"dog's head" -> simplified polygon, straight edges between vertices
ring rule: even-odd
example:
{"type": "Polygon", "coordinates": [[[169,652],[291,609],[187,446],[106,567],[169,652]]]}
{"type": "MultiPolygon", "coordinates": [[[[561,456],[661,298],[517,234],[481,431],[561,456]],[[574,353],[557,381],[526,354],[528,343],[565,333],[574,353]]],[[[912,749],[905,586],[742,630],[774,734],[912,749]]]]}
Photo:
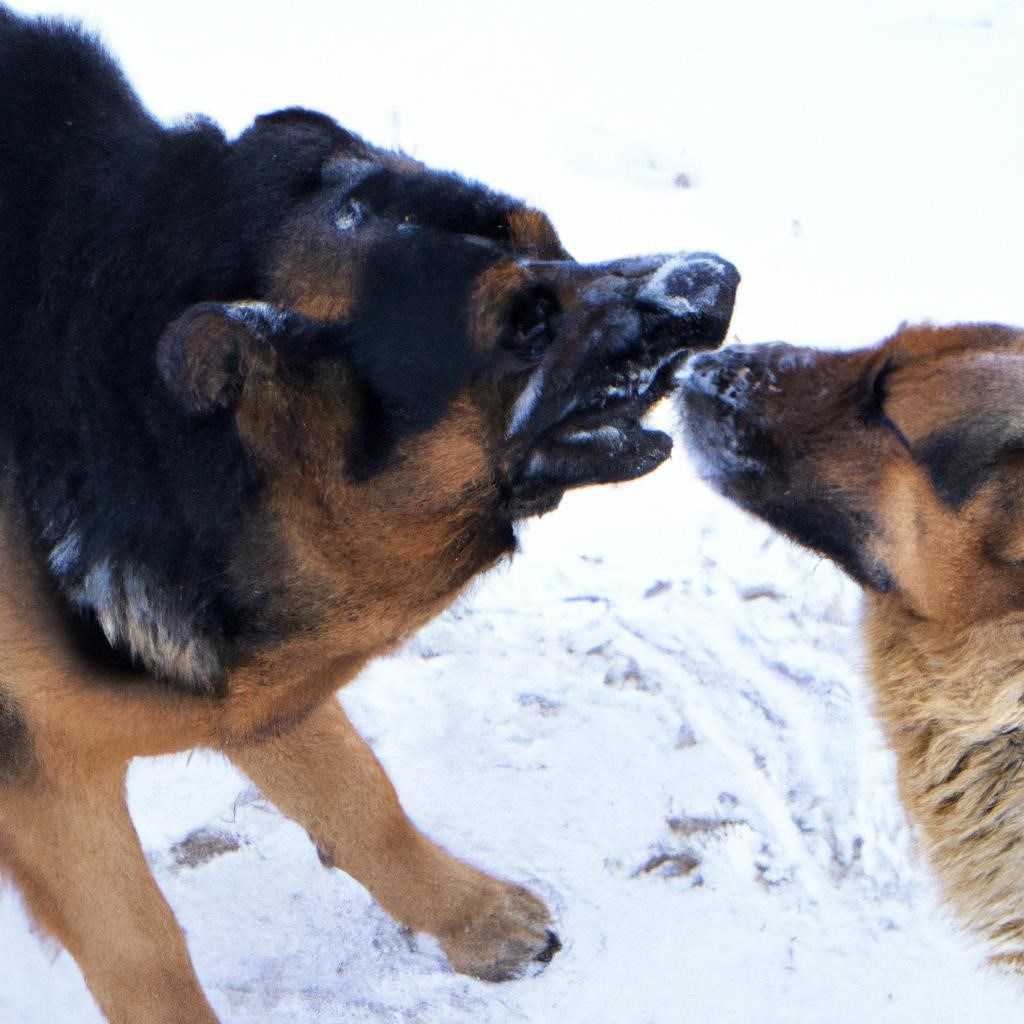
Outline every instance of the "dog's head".
{"type": "Polygon", "coordinates": [[[346,434],[341,472],[352,483],[369,481],[400,459],[403,444],[430,434],[456,408],[474,408],[478,435],[511,519],[553,508],[567,487],[635,478],[660,464],[671,450],[668,436],[640,425],[646,410],[668,390],[684,352],[718,346],[727,328],[738,278],[732,266],[709,253],[676,254],[583,265],[569,258],[547,216],[507,197],[397,154],[376,149],[305,112],[287,112],[260,121],[241,147],[288,154],[306,139],[333,138],[333,145],[287,217],[261,270],[260,304],[203,304],[187,312],[167,333],[161,347],[161,369],[175,394],[198,415],[231,408],[252,422],[253,405],[273,379],[284,390],[312,377],[333,382],[336,426],[346,434]]]}
{"type": "MultiPolygon", "coordinates": [[[[649,407],[670,389],[686,353],[719,345],[726,332],[738,279],[732,266],[710,253],[675,254],[584,265],[571,260],[546,216],[524,204],[403,156],[373,148],[317,114],[295,111],[263,118],[233,146],[242,206],[257,219],[232,231],[254,255],[251,301],[204,301],[185,310],[163,333],[156,359],[182,435],[214,436],[240,454],[249,488],[224,579],[239,650],[275,635],[331,628],[330,649],[376,653],[440,610],[463,585],[514,547],[513,522],[552,509],[569,487],[632,479],[658,466],[670,454],[670,437],[641,424],[649,407]]],[[[192,516],[206,530],[208,517],[201,508],[192,516]]]]}
{"type": "Polygon", "coordinates": [[[704,475],[719,491],[804,545],[832,559],[873,593],[891,592],[916,615],[953,624],[978,621],[1024,607],[1024,331],[993,325],[963,325],[950,327],[906,327],[877,347],[849,352],[830,352],[779,344],[739,347],[697,356],[688,365],[679,399],[688,445],[704,475]]]}

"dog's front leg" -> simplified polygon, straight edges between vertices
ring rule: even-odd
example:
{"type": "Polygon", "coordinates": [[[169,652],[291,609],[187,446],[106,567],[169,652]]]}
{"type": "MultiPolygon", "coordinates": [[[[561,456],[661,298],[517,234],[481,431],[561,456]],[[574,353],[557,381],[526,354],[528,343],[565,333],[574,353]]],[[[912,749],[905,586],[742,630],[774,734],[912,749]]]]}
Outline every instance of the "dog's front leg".
{"type": "Polygon", "coordinates": [[[12,874],[34,919],[67,948],[76,960],[97,1003],[112,1024],[217,1024],[217,1019],[200,988],[180,928],[149,871],[126,807],[123,770],[106,769],[91,775],[74,766],[58,781],[42,778],[7,789],[0,799],[0,865],[12,874]]]}
{"type": "Polygon", "coordinates": [[[392,784],[371,749],[358,734],[335,699],[331,698],[282,735],[246,746],[229,748],[225,751],[279,809],[307,829],[325,864],[343,869],[366,887],[388,913],[407,926],[436,936],[454,969],[492,981],[515,976],[529,961],[549,959],[558,948],[546,906],[523,888],[491,877],[457,860],[422,834],[405,815],[392,784]]]}

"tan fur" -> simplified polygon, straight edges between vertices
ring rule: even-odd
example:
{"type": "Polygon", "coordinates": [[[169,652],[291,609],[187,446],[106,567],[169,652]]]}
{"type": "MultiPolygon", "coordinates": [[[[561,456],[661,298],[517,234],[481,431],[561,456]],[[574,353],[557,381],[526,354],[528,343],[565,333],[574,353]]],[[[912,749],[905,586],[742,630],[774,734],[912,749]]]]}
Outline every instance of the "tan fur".
{"type": "Polygon", "coordinates": [[[403,813],[392,785],[369,748],[352,727],[339,706],[333,700],[322,705],[297,728],[263,744],[230,751],[236,763],[282,811],[304,826],[315,842],[323,860],[355,876],[395,918],[412,928],[436,935],[454,968],[484,977],[501,978],[545,941],[548,919],[546,907],[526,890],[498,881],[452,858],[415,829],[403,813]]]}
{"type": "Polygon", "coordinates": [[[1010,968],[1024,960],[1024,611],[1017,611],[952,631],[943,623],[916,617],[897,598],[870,598],[865,630],[878,712],[897,757],[900,798],[918,827],[921,842],[948,898],[962,918],[992,943],[1001,964],[1010,968]]]}
{"type": "MultiPolygon", "coordinates": [[[[1020,468],[1012,451],[963,451],[949,457],[993,461],[997,470],[960,508],[939,499],[927,471],[891,440],[881,459],[874,460],[877,484],[859,489],[876,522],[868,545],[894,578],[893,592],[882,595],[869,591],[864,629],[877,712],[897,757],[899,792],[946,896],[963,920],[993,944],[993,963],[1016,970],[1024,961],[1024,566],[1013,556],[1024,535],[1024,506],[1020,468]]],[[[895,365],[884,410],[913,448],[954,425],[988,416],[1024,426],[1024,334],[1006,329],[921,327],[904,330],[880,350],[895,365]]],[[[834,470],[848,468],[844,488],[862,471],[862,459],[839,457],[834,470]]]]}
{"type": "Polygon", "coordinates": [[[79,774],[69,765],[62,765],[61,779],[48,778],[2,794],[0,812],[5,827],[0,832],[0,858],[13,876],[37,922],[58,938],[77,960],[96,999],[112,1024],[132,1024],[136,1022],[216,1024],[216,1019],[197,982],[180,929],[151,876],[124,803],[124,769],[79,774]]]}
{"type": "Polygon", "coordinates": [[[990,325],[905,328],[877,348],[845,353],[788,350],[789,368],[769,349],[753,350],[747,368],[772,386],[753,388],[739,412],[801,454],[781,471],[766,457],[759,480],[744,496],[745,506],[827,554],[832,540],[809,541],[801,537],[799,511],[837,511],[855,550],[852,565],[886,584],[868,588],[864,629],[877,713],[897,757],[899,792],[945,894],[962,919],[993,945],[993,964],[1020,971],[1024,966],[1024,458],[1024,331],[990,325]],[[784,480],[790,511],[781,513],[770,505],[770,481],[784,480]],[[962,473],[964,483],[942,492],[950,473],[962,473]],[[884,366],[889,370],[881,392],[871,383],[884,366]]]}
{"type": "Polygon", "coordinates": [[[556,231],[547,216],[540,211],[527,208],[513,210],[509,217],[509,223],[513,242],[543,259],[555,259],[564,258],[564,251],[556,231]]]}
{"type": "Polygon", "coordinates": [[[49,586],[29,552],[10,493],[0,503],[0,669],[6,708],[15,709],[31,741],[32,766],[0,786],[0,865],[15,878],[35,919],[71,950],[102,1010],[113,1023],[214,1022],[173,916],[152,881],[124,804],[124,778],[129,759],[205,746],[226,752],[281,808],[305,826],[329,860],[363,882],[400,922],[437,936],[456,968],[490,978],[504,978],[549,946],[547,909],[525,890],[464,865],[426,839],[407,819],[383,770],[344,717],[332,695],[371,658],[393,646],[448,604],[474,574],[503,554],[508,539],[495,537],[487,513],[495,499],[482,413],[468,400],[456,402],[440,426],[405,442],[394,464],[367,483],[352,483],[336,470],[343,455],[345,420],[332,405],[330,381],[313,394],[284,393],[271,377],[254,374],[238,411],[239,429],[272,480],[269,499],[241,537],[264,562],[267,581],[283,580],[292,612],[307,627],[232,672],[225,699],[179,693],[144,678],[109,677],[81,660],[64,636],[49,586]]]}
{"type": "Polygon", "coordinates": [[[304,224],[305,232],[297,232],[282,243],[282,250],[275,261],[268,298],[277,305],[300,313],[320,322],[343,320],[354,307],[358,297],[358,277],[353,271],[352,255],[338,247],[331,224],[322,224],[317,218],[309,218],[304,224]]]}
{"type": "Polygon", "coordinates": [[[993,564],[991,523],[997,516],[1003,493],[998,481],[985,486],[976,497],[957,510],[950,509],[937,498],[923,470],[907,461],[886,470],[877,509],[885,528],[872,543],[873,550],[896,574],[904,607],[927,619],[944,623],[951,630],[993,617],[1015,607],[1021,596],[1024,573],[1014,563],[993,564]]]}

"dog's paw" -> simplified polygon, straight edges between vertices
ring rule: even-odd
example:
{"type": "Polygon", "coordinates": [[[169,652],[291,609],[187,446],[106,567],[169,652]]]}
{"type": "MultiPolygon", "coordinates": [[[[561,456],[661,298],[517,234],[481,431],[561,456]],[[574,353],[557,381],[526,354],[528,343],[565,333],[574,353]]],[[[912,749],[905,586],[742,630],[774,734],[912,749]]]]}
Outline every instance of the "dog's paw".
{"type": "Polygon", "coordinates": [[[528,973],[531,965],[538,965],[538,971],[561,949],[561,943],[551,927],[551,914],[542,901],[522,887],[502,883],[500,888],[466,915],[447,937],[441,938],[441,944],[451,966],[457,971],[488,981],[510,980],[528,973]]]}

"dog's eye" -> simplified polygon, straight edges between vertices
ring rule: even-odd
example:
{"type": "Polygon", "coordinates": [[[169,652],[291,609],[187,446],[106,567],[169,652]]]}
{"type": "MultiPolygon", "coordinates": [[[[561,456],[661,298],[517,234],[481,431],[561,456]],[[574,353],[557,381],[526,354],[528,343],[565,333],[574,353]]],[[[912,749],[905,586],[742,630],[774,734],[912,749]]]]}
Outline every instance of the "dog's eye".
{"type": "Polygon", "coordinates": [[[512,307],[510,321],[510,328],[504,340],[504,345],[522,359],[532,361],[538,360],[551,342],[556,332],[560,311],[556,298],[547,289],[539,288],[519,297],[512,307]]]}

